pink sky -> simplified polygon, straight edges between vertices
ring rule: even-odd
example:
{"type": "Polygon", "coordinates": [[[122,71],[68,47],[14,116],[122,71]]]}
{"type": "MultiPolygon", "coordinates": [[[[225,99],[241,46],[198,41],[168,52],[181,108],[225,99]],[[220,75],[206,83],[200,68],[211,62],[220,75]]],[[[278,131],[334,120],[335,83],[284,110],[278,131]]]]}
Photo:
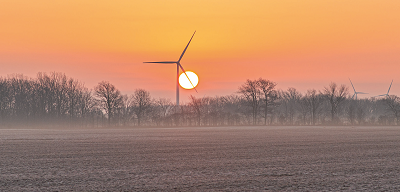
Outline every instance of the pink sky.
{"type": "Polygon", "coordinates": [[[123,1],[116,2],[87,0],[62,2],[46,0],[32,2],[16,1],[2,2],[0,9],[0,75],[4,77],[9,74],[20,73],[33,78],[39,72],[62,72],[85,83],[90,89],[103,80],[109,81],[115,85],[124,93],[130,94],[137,88],[145,88],[155,97],[175,98],[175,65],[142,64],[142,61],[177,60],[195,29],[198,30],[182,61],[184,69],[196,72],[199,76],[198,92],[181,90],[181,97],[183,101],[191,94],[199,97],[232,94],[247,79],[256,79],[260,77],[277,82],[279,90],[294,87],[303,92],[311,88],[320,89],[332,82],[349,85],[348,77],[352,79],[357,91],[368,92],[367,97],[385,93],[392,79],[394,80],[391,93],[400,95],[400,11],[400,1],[372,1],[358,0],[352,1],[320,0],[288,1],[226,1],[143,1],[139,2],[123,1]]]}

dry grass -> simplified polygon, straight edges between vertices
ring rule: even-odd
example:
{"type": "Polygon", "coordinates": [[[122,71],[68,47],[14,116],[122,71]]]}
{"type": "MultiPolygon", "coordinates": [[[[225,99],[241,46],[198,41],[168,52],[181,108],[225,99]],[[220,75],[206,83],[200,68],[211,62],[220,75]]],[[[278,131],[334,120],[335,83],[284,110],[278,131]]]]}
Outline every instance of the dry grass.
{"type": "Polygon", "coordinates": [[[219,191],[290,190],[301,191],[344,190],[400,191],[400,128],[396,127],[236,127],[227,128],[179,128],[119,129],[77,129],[71,130],[49,129],[0,129],[0,191],[141,191],[146,190],[191,191],[195,190],[219,191]]]}

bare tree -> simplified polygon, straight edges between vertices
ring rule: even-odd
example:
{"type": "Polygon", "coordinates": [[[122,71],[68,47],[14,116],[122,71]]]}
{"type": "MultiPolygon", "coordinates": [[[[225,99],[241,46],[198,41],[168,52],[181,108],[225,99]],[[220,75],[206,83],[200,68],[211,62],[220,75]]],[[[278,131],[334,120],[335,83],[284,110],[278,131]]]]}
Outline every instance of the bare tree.
{"type": "Polygon", "coordinates": [[[44,73],[39,72],[37,75],[36,88],[37,97],[36,99],[38,106],[38,116],[43,119],[52,118],[48,116],[51,116],[54,110],[54,100],[52,92],[50,85],[50,77],[48,76],[44,73]]]}
{"type": "Polygon", "coordinates": [[[27,125],[42,125],[41,123],[53,126],[71,124],[89,126],[100,126],[116,124],[129,125],[133,122],[138,125],[177,126],[193,126],[197,125],[206,126],[262,124],[270,124],[279,123],[283,125],[295,124],[308,125],[323,124],[329,119],[334,123],[368,124],[395,125],[400,125],[400,97],[393,95],[381,99],[376,98],[353,100],[346,100],[349,92],[344,85],[338,86],[333,82],[320,92],[309,90],[303,95],[292,87],[285,91],[275,91],[276,83],[260,78],[256,80],[247,80],[234,95],[197,98],[191,96],[189,103],[175,108],[171,101],[165,99],[151,100],[149,92],[142,89],[135,90],[135,94],[129,96],[123,95],[110,83],[103,81],[96,86],[93,92],[87,89],[84,84],[61,73],[38,73],[36,79],[28,78],[22,75],[12,75],[5,78],[0,78],[0,126],[27,125]],[[136,116],[138,121],[131,121],[136,116]]]}
{"type": "Polygon", "coordinates": [[[81,92],[83,88],[83,85],[79,82],[71,78],[67,80],[67,90],[66,90],[68,106],[68,111],[70,118],[71,121],[73,121],[77,118],[79,114],[78,110],[79,98],[81,96],[81,92]]]}
{"type": "Polygon", "coordinates": [[[202,100],[201,98],[196,98],[192,95],[189,96],[190,101],[189,104],[188,104],[191,109],[195,112],[197,119],[197,125],[200,126],[201,124],[202,109],[203,105],[202,100]]]}
{"type": "Polygon", "coordinates": [[[226,114],[224,110],[224,101],[222,97],[215,96],[217,97],[208,97],[203,99],[204,102],[203,102],[206,106],[205,112],[207,116],[208,121],[208,125],[218,126],[219,125],[224,125],[224,118],[226,114]]]}
{"type": "Polygon", "coordinates": [[[364,108],[362,105],[359,105],[357,108],[356,114],[356,118],[359,125],[360,125],[364,124],[364,120],[366,115],[364,108]]]}
{"type": "Polygon", "coordinates": [[[1,122],[0,124],[3,124],[4,126],[4,123],[7,119],[10,113],[11,107],[12,97],[10,91],[10,85],[8,80],[6,79],[0,78],[0,118],[1,122]]]}
{"type": "Polygon", "coordinates": [[[96,104],[96,100],[92,97],[92,92],[85,87],[82,87],[81,90],[79,90],[77,98],[78,99],[77,106],[78,114],[79,112],[82,122],[85,122],[90,117],[87,115],[91,114],[95,114],[93,113],[97,110],[95,108],[96,104]]]}
{"type": "Polygon", "coordinates": [[[171,100],[169,99],[163,98],[159,98],[159,99],[155,101],[155,103],[160,109],[161,115],[164,119],[168,114],[169,110],[173,107],[173,104],[171,100]]]}
{"type": "Polygon", "coordinates": [[[167,116],[171,114],[172,109],[174,105],[170,99],[162,98],[161,98],[154,100],[153,103],[154,104],[151,111],[153,121],[156,122],[157,126],[164,125],[171,125],[170,120],[167,119],[167,116]]]}
{"type": "Polygon", "coordinates": [[[395,120],[396,125],[399,125],[400,117],[400,97],[399,97],[395,95],[390,95],[385,98],[384,101],[388,107],[389,111],[393,113],[395,120]]]}
{"type": "Polygon", "coordinates": [[[55,73],[55,72],[50,74],[55,87],[54,86],[54,90],[56,101],[56,107],[57,117],[59,118],[63,118],[64,114],[66,114],[68,109],[68,105],[67,98],[68,98],[67,91],[68,90],[67,86],[68,80],[65,74],[59,73],[55,73]]]}
{"type": "Polygon", "coordinates": [[[28,80],[28,78],[22,75],[15,75],[10,78],[9,77],[10,83],[10,92],[12,95],[13,100],[12,103],[12,107],[13,109],[11,114],[13,115],[16,121],[17,122],[21,123],[28,120],[29,118],[29,113],[32,101],[31,93],[33,87],[31,81],[28,80]]]}
{"type": "Polygon", "coordinates": [[[350,100],[350,102],[348,104],[348,108],[347,112],[348,118],[350,122],[351,125],[354,125],[355,124],[356,114],[356,109],[357,107],[356,100],[350,100]]]}
{"type": "Polygon", "coordinates": [[[122,120],[122,124],[125,126],[127,126],[131,120],[134,114],[134,110],[133,109],[134,105],[133,98],[132,96],[124,95],[122,95],[122,104],[119,109],[118,111],[119,115],[119,119],[122,120]]]}
{"type": "Polygon", "coordinates": [[[257,80],[252,81],[252,80],[247,79],[245,83],[241,86],[240,85],[238,93],[242,94],[243,97],[251,107],[252,115],[252,123],[254,126],[257,122],[257,118],[259,109],[260,97],[260,90],[258,89],[257,80]]]}
{"type": "Polygon", "coordinates": [[[318,94],[316,90],[314,89],[310,89],[312,90],[307,90],[307,92],[304,98],[305,102],[305,103],[308,107],[309,112],[311,117],[311,124],[314,125],[316,124],[316,121],[321,108],[322,104],[324,100],[321,94],[318,94]]]}
{"type": "Polygon", "coordinates": [[[277,94],[275,90],[274,89],[276,85],[276,83],[265,79],[259,78],[257,82],[257,85],[260,90],[260,92],[263,96],[264,97],[260,100],[263,100],[264,106],[264,125],[267,125],[268,110],[268,106],[274,102],[277,98],[277,94]]]}
{"type": "Polygon", "coordinates": [[[110,125],[113,120],[115,111],[122,105],[122,96],[119,90],[117,90],[115,86],[106,81],[102,81],[94,88],[95,94],[98,98],[102,108],[105,110],[108,116],[108,124],[110,125]]]}
{"type": "Polygon", "coordinates": [[[240,111],[242,111],[241,99],[239,96],[235,95],[227,95],[229,96],[225,96],[221,97],[222,107],[223,113],[225,114],[226,122],[227,120],[227,125],[240,125],[241,121],[240,111]]]}
{"type": "Polygon", "coordinates": [[[53,72],[48,75],[45,73],[38,73],[37,77],[38,81],[38,86],[41,87],[39,100],[43,100],[44,105],[42,108],[49,116],[51,120],[60,120],[64,118],[68,111],[69,106],[68,101],[68,80],[65,74],[53,72]]]}
{"type": "Polygon", "coordinates": [[[132,100],[134,108],[134,110],[138,120],[138,126],[141,126],[141,121],[142,119],[145,115],[147,111],[151,106],[151,100],[150,93],[147,91],[143,89],[136,89],[133,95],[132,96],[132,100]]]}
{"type": "Polygon", "coordinates": [[[287,91],[282,91],[281,94],[282,102],[284,106],[285,110],[286,118],[288,119],[288,123],[291,125],[293,125],[295,120],[295,116],[298,109],[300,103],[301,93],[294,88],[293,87],[289,87],[287,91]]]}
{"type": "Polygon", "coordinates": [[[330,113],[331,111],[331,119],[332,123],[337,123],[336,119],[337,115],[337,112],[338,108],[342,102],[346,99],[346,97],[348,94],[348,87],[347,87],[344,85],[339,86],[335,83],[333,82],[328,86],[330,87],[324,87],[324,94],[325,96],[328,100],[330,104],[331,108],[330,113]]]}

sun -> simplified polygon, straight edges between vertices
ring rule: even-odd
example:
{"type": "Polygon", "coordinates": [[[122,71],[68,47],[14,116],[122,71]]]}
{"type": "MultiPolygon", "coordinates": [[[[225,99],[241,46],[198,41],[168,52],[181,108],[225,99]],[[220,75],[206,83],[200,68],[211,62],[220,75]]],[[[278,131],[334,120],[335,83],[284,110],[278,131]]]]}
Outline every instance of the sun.
{"type": "Polygon", "coordinates": [[[183,73],[179,76],[179,83],[182,88],[187,89],[191,89],[195,88],[198,84],[199,80],[198,76],[193,72],[191,71],[186,71],[187,76],[183,73]],[[187,75],[190,79],[190,81],[188,80],[187,75]],[[190,83],[191,80],[192,84],[190,83]],[[191,85],[193,84],[194,86],[191,85]]]}

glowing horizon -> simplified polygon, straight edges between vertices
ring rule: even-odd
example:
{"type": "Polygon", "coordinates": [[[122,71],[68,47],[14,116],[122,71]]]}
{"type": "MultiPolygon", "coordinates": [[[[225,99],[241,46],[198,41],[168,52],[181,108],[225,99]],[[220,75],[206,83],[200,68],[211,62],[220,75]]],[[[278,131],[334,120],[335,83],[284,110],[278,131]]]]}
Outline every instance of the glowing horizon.
{"type": "Polygon", "coordinates": [[[173,99],[175,95],[175,68],[170,66],[143,65],[142,61],[176,60],[193,31],[198,30],[182,61],[185,70],[195,71],[202,78],[202,83],[197,87],[199,94],[190,90],[181,91],[182,101],[192,94],[198,97],[233,94],[246,79],[264,78],[278,83],[277,88],[282,90],[292,86],[302,92],[308,89],[320,89],[332,82],[351,86],[347,78],[351,78],[357,91],[371,93],[367,95],[359,95],[360,98],[378,95],[386,92],[392,79],[394,80],[391,93],[400,95],[400,78],[397,72],[400,68],[400,26],[398,24],[400,1],[319,1],[315,0],[295,1],[201,1],[167,1],[136,2],[126,1],[112,2],[87,0],[70,2],[56,2],[48,0],[29,2],[15,0],[2,3],[0,10],[2,29],[0,33],[0,76],[16,73],[20,73],[34,78],[38,72],[60,72],[84,82],[88,88],[92,88],[99,82],[103,80],[109,81],[124,93],[132,93],[137,87],[149,90],[153,97],[164,97],[173,99]]]}

